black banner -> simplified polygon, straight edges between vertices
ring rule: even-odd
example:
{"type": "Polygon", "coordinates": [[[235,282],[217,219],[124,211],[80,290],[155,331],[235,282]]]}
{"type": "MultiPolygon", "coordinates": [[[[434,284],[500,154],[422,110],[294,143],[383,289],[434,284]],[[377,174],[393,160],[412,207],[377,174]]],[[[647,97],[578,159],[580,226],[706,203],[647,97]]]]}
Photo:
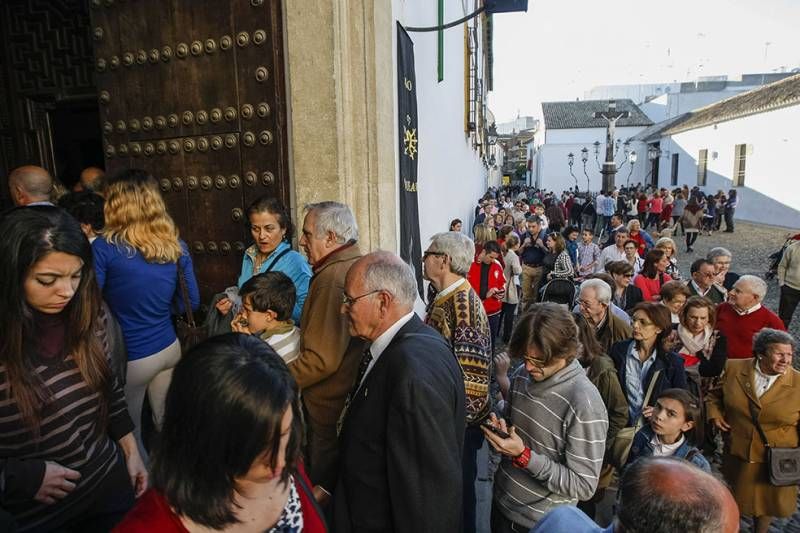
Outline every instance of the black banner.
{"type": "Polygon", "coordinates": [[[420,239],[417,187],[418,167],[417,163],[418,149],[417,110],[413,41],[398,22],[397,26],[398,80],[399,189],[400,227],[400,240],[399,249],[401,258],[411,265],[415,270],[419,293],[422,298],[423,283],[421,259],[422,253],[420,239]]]}

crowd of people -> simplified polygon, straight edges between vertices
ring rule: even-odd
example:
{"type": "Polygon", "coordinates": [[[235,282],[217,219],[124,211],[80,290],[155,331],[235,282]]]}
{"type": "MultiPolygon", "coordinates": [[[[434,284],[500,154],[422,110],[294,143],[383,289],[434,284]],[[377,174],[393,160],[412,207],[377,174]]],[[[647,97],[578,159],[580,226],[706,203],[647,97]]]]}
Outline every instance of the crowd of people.
{"type": "MultiPolygon", "coordinates": [[[[107,178],[92,170],[79,188],[54,202],[52,177],[37,166],[14,170],[8,184],[17,207],[0,215],[0,314],[8,330],[0,340],[0,529],[14,531],[98,532],[103,531],[437,532],[588,531],[737,531],[739,514],[755,517],[756,531],[766,531],[772,518],[793,513],[798,487],[771,485],[766,472],[766,447],[797,447],[800,400],[792,360],[796,345],[781,319],[762,304],[767,285],[761,278],[731,272],[732,253],[720,247],[691,265],[691,280],[681,279],[673,233],[691,211],[700,194],[609,194],[581,200],[533,191],[491,190],[477,207],[472,240],[460,219],[430,239],[421,259],[428,288],[424,315],[414,310],[422,290],[411,267],[393,252],[361,250],[355,216],[347,205],[331,201],[309,204],[296,225],[286,207],[272,197],[257,198],[245,211],[252,245],[244,251],[240,276],[207,303],[207,341],[182,347],[174,316],[201,306],[191,255],[166,208],[153,175],[129,168],[107,178]],[[613,482],[620,487],[614,519],[601,525],[596,506],[613,482]],[[722,481],[710,475],[709,460],[723,438],[722,481]],[[291,248],[295,226],[303,255],[291,248]]],[[[786,284],[800,279],[792,251],[781,275],[786,284]]],[[[720,206],[720,197],[702,197],[704,210],[720,206]]]]}

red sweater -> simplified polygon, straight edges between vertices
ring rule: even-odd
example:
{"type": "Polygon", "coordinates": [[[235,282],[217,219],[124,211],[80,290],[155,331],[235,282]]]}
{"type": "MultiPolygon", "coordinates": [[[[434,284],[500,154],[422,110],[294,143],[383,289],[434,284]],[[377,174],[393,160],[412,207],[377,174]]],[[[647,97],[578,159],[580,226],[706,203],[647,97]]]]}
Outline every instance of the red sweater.
{"type": "MultiPolygon", "coordinates": [[[[482,301],[486,315],[492,315],[501,311],[502,307],[502,301],[493,296],[486,299],[486,293],[481,294],[480,288],[481,274],[481,267],[483,263],[476,261],[471,266],[467,278],[471,285],[482,301]]],[[[501,265],[495,260],[490,266],[486,291],[493,288],[501,291],[505,289],[506,280],[501,265]]]]}
{"type": "MultiPolygon", "coordinates": [[[[148,533],[152,532],[165,533],[189,533],[182,523],[180,519],[172,510],[163,495],[154,489],[150,489],[138,499],[134,507],[128,513],[120,524],[113,529],[113,533],[148,533]]],[[[300,484],[295,480],[297,490],[300,500],[304,524],[303,533],[324,533],[326,529],[322,520],[316,511],[314,506],[300,484]]],[[[301,466],[298,466],[298,475],[303,476],[309,487],[311,484],[301,466]]]]}
{"type": "Polygon", "coordinates": [[[654,279],[648,278],[639,273],[633,280],[634,285],[642,291],[643,301],[660,301],[660,299],[656,299],[655,296],[659,296],[662,284],[672,281],[671,275],[665,273],[661,276],[658,276],[654,279]]]}
{"type": "Polygon", "coordinates": [[[716,327],[727,339],[728,359],[740,359],[753,357],[752,348],[752,342],[756,333],[766,327],[786,331],[782,321],[775,313],[763,306],[755,312],[745,315],[739,315],[730,303],[724,302],[717,307],[717,316],[716,327]]]}

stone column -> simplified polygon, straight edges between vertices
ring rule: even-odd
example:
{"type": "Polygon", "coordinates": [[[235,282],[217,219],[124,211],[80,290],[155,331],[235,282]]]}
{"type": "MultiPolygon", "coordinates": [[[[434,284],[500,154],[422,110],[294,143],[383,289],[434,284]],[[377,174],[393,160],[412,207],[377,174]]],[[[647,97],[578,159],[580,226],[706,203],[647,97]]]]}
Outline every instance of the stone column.
{"type": "Polygon", "coordinates": [[[298,222],[302,222],[302,208],[306,203],[324,200],[337,200],[350,205],[357,217],[363,251],[379,248],[397,251],[397,195],[395,155],[395,63],[392,50],[394,30],[391,2],[368,0],[284,0],[289,120],[289,153],[293,210],[298,222]]]}

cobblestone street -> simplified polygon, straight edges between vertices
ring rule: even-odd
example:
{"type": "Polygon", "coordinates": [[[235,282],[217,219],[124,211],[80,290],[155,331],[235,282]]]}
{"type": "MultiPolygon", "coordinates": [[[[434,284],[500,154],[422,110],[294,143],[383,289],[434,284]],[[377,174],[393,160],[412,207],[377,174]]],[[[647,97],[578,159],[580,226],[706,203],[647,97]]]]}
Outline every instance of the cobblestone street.
{"type": "MultiPolygon", "coordinates": [[[[700,236],[694,246],[694,253],[685,254],[686,245],[683,236],[674,237],[681,251],[679,258],[682,273],[688,280],[690,263],[695,259],[705,256],[710,249],[716,246],[722,246],[729,249],[733,254],[732,271],[740,274],[751,274],[763,277],[768,268],[769,262],[768,256],[781,247],[789,234],[798,232],[783,228],[743,222],[737,222],[735,234],[717,232],[710,236],[700,236]]],[[[800,533],[800,501],[798,501],[798,512],[789,519],[775,520],[769,532],[783,532],[800,533]]],[[[765,300],[766,306],[777,313],[779,292],[776,280],[768,281],[769,291],[765,300]]],[[[794,337],[800,339],[800,317],[796,314],[790,326],[790,331],[794,337]]],[[[749,522],[742,521],[742,531],[751,531],[749,522]]],[[[800,369],[800,358],[795,355],[795,367],[800,369]]]]}

